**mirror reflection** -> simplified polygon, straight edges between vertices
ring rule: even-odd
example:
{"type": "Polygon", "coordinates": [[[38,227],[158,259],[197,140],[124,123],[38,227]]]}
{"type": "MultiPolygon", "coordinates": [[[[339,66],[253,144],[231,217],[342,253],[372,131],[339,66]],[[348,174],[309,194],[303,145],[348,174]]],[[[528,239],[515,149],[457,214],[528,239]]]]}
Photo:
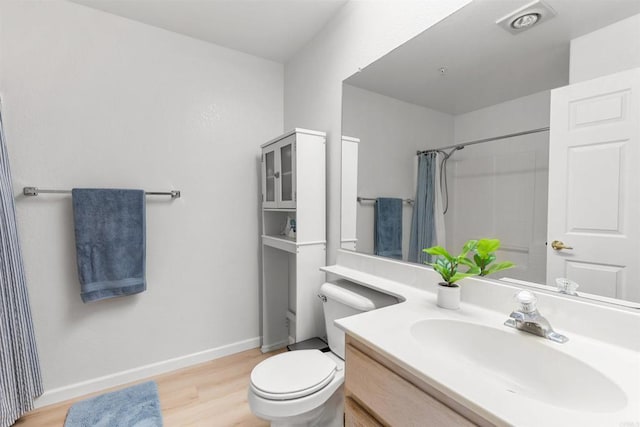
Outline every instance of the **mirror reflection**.
{"type": "Polygon", "coordinates": [[[497,259],[513,261],[517,267],[499,274],[503,280],[552,286],[574,282],[580,295],[592,294],[640,303],[640,177],[634,170],[639,161],[638,110],[640,83],[640,1],[607,1],[546,0],[542,2],[477,0],[348,79],[343,84],[343,136],[342,195],[342,248],[418,263],[426,261],[421,249],[438,244],[455,252],[469,239],[491,237],[502,240],[497,259]],[[535,25],[517,31],[509,23],[530,11],[538,17],[535,25]]]}

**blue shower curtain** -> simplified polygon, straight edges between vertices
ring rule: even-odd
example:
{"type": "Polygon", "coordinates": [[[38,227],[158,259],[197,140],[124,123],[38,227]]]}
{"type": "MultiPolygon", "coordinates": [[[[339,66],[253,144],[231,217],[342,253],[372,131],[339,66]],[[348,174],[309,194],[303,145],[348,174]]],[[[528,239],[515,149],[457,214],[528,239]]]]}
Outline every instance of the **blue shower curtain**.
{"type": "Polygon", "coordinates": [[[420,154],[418,160],[418,171],[416,196],[414,201],[408,261],[422,263],[431,261],[431,256],[421,250],[436,245],[436,224],[435,217],[436,191],[440,191],[436,187],[437,153],[433,152],[420,154]]]}
{"type": "Polygon", "coordinates": [[[36,347],[23,263],[17,232],[13,194],[9,163],[4,137],[1,112],[0,113],[0,427],[9,427],[23,414],[33,408],[33,399],[42,394],[43,390],[39,362],[36,347]]]}

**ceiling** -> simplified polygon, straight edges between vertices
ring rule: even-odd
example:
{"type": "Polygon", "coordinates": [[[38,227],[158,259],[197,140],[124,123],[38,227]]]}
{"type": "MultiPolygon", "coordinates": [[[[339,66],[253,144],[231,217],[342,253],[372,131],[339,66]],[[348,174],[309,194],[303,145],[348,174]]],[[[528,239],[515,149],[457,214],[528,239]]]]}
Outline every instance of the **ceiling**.
{"type": "Polygon", "coordinates": [[[345,83],[401,100],[451,114],[460,114],[509,100],[568,84],[569,80],[569,44],[570,40],[640,12],[640,0],[544,0],[557,13],[554,17],[514,36],[494,23],[498,20],[532,1],[530,0],[475,0],[446,19],[346,80],[345,83]],[[439,70],[446,67],[444,75],[439,70]]]}
{"type": "Polygon", "coordinates": [[[289,59],[318,33],[336,12],[345,4],[348,0],[70,0],[70,1],[154,26],[257,56],[283,63],[289,59]]]}

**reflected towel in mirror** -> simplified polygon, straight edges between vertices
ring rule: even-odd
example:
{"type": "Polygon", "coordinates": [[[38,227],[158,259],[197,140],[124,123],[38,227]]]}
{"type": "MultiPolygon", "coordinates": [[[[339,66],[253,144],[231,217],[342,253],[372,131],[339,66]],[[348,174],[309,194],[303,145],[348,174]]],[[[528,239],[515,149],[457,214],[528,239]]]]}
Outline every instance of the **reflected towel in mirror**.
{"type": "Polygon", "coordinates": [[[402,259],[402,213],[403,203],[401,198],[377,198],[375,206],[374,245],[375,254],[381,256],[398,259],[402,259]]]}

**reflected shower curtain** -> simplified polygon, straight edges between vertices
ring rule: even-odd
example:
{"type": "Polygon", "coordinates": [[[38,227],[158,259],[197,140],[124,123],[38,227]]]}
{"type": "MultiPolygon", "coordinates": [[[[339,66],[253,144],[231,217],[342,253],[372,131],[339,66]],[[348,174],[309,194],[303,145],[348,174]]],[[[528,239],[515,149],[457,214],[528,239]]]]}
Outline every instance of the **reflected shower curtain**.
{"type": "Polygon", "coordinates": [[[418,160],[417,187],[413,208],[408,261],[422,263],[431,261],[431,256],[421,251],[425,248],[437,245],[444,246],[445,237],[444,216],[442,208],[442,196],[440,188],[440,154],[436,152],[427,152],[419,155],[418,160]]]}
{"type": "Polygon", "coordinates": [[[33,399],[42,394],[43,389],[26,284],[23,264],[16,227],[15,210],[9,163],[4,137],[1,112],[0,113],[0,427],[8,427],[23,414],[33,408],[33,399]]]}

